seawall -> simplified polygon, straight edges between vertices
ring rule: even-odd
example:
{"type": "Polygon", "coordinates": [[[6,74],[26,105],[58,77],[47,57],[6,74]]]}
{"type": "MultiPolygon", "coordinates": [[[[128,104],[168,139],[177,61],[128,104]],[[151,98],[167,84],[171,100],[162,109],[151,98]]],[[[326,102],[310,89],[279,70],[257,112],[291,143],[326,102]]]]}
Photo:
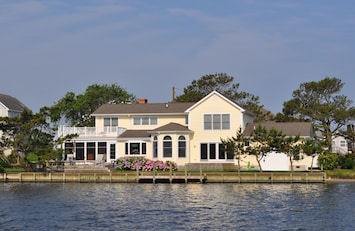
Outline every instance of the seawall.
{"type": "Polygon", "coordinates": [[[239,174],[236,172],[158,172],[141,172],[130,171],[128,172],[93,173],[88,172],[78,173],[67,173],[63,172],[47,173],[6,173],[0,175],[0,182],[33,183],[326,183],[326,172],[260,172],[242,172],[239,174]]]}

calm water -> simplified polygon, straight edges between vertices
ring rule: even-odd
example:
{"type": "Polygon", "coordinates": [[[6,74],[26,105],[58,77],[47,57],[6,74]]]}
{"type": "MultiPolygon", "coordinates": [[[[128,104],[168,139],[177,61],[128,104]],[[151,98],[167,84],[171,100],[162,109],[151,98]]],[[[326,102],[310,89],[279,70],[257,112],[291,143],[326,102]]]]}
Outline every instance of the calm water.
{"type": "Polygon", "coordinates": [[[81,184],[0,184],[0,230],[150,230],[333,230],[355,230],[355,183],[303,184],[192,184],[81,184]]]}

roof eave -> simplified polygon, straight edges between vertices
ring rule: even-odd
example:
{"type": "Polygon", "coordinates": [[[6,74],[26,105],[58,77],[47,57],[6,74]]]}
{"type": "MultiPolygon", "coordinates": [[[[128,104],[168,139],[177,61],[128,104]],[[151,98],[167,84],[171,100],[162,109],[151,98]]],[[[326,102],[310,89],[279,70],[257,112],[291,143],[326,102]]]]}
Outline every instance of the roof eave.
{"type": "Polygon", "coordinates": [[[148,131],[149,134],[190,134],[194,132],[192,131],[185,131],[173,130],[171,131],[148,131]]]}
{"type": "Polygon", "coordinates": [[[173,116],[180,115],[187,115],[187,113],[186,112],[178,113],[145,113],[141,112],[143,113],[109,113],[97,114],[92,114],[90,115],[94,117],[99,116],[111,116],[115,115],[120,116],[145,116],[149,115],[152,116],[169,115],[175,115],[173,116]]]}

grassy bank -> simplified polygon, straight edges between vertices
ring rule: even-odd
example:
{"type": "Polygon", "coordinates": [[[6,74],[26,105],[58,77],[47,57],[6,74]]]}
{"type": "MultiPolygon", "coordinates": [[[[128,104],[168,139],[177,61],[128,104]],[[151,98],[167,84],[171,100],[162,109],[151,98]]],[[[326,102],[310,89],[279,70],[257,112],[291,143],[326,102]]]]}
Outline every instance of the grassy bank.
{"type": "Polygon", "coordinates": [[[332,170],[326,170],[327,177],[333,178],[346,179],[355,179],[355,170],[351,169],[336,169],[332,170]]]}
{"type": "Polygon", "coordinates": [[[26,172],[24,168],[17,167],[15,168],[4,168],[6,174],[7,173],[13,173],[26,172]]]}
{"type": "MultiPolygon", "coordinates": [[[[355,179],[355,170],[351,169],[335,169],[333,170],[325,170],[327,177],[335,179],[355,179]]],[[[4,168],[5,172],[8,173],[17,173],[24,172],[26,171],[22,168],[4,168]]],[[[232,170],[226,171],[218,171],[214,170],[206,171],[205,170],[202,172],[207,173],[230,173],[237,172],[232,170]]],[[[116,170],[115,173],[125,173],[134,172],[136,171],[116,170]]],[[[157,171],[157,173],[167,173],[170,171],[157,171]]],[[[199,171],[187,171],[190,173],[199,173],[199,171]]],[[[172,171],[175,173],[181,173],[185,171],[183,171],[172,171]]],[[[242,171],[242,173],[246,173],[248,172],[242,171]]],[[[277,174],[278,171],[273,172],[277,174]]],[[[255,172],[253,171],[247,171],[250,172],[255,172]]],[[[254,171],[257,172],[259,171],[254,171]]]]}

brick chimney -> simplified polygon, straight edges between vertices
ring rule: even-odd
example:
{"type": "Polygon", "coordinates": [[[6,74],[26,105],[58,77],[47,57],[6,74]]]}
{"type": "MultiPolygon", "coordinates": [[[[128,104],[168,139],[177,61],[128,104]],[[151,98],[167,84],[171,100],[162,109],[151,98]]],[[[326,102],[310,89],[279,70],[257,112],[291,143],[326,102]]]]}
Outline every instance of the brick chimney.
{"type": "Polygon", "coordinates": [[[147,104],[148,102],[149,101],[145,98],[139,98],[138,102],[140,103],[138,104],[147,104]]]}

